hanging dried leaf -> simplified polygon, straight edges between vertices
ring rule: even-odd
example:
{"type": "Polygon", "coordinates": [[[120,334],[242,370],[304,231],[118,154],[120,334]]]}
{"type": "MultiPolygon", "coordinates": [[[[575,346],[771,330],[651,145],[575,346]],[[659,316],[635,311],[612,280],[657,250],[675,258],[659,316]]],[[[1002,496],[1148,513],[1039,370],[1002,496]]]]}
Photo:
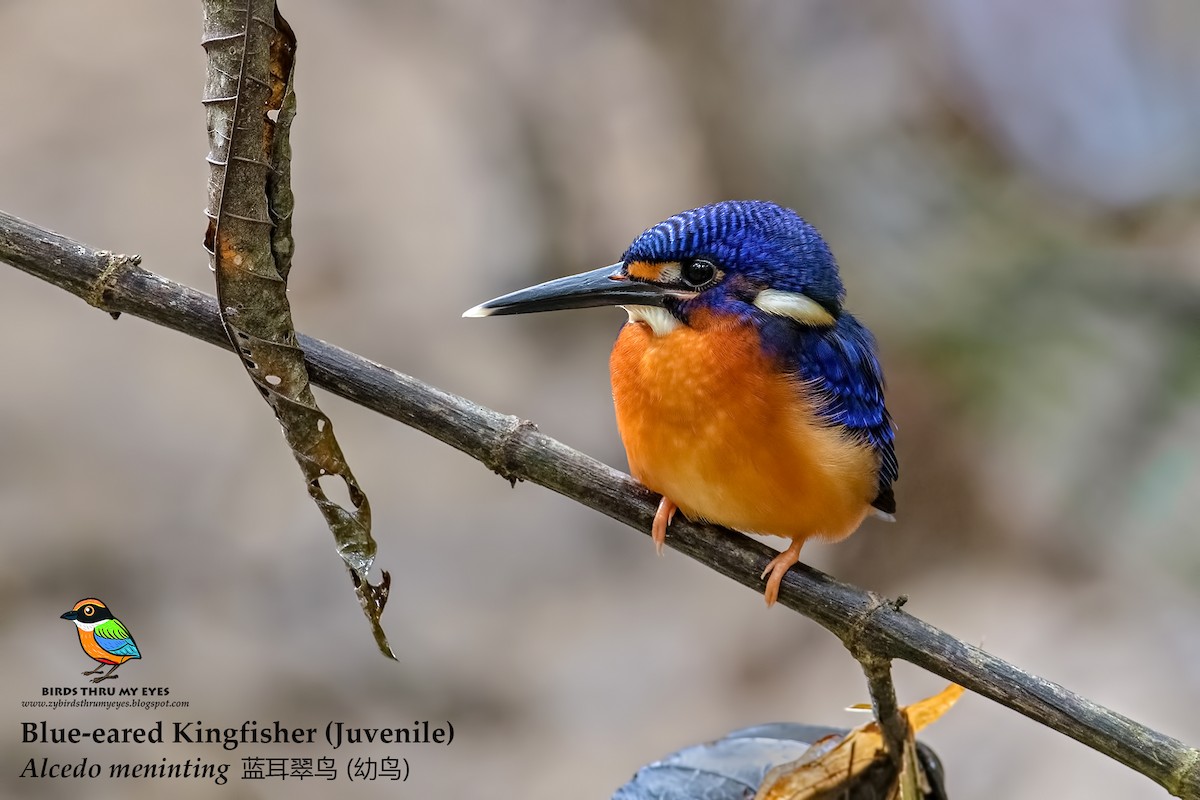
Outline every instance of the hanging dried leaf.
{"type": "Polygon", "coordinates": [[[368,580],[377,548],[370,532],[370,504],[345,461],[329,420],[316,404],[293,325],[285,287],[293,253],[289,131],[296,107],[293,85],[296,37],[271,0],[205,0],[204,39],[209,64],[204,98],[210,138],[209,222],[205,240],[216,279],[221,317],[230,340],[259,393],[274,410],[315,501],[330,528],[381,651],[394,658],[379,621],[388,596],[390,577],[385,570],[378,585],[368,580]],[[345,481],[353,508],[344,508],[326,494],[322,481],[345,481]]]}
{"type": "Polygon", "coordinates": [[[856,728],[839,741],[811,748],[798,760],[773,768],[767,775],[755,796],[756,800],[819,800],[846,796],[872,787],[876,796],[896,800],[917,800],[928,796],[931,790],[920,767],[914,735],[946,713],[963,693],[962,687],[952,684],[941,692],[902,709],[909,723],[909,736],[906,742],[901,767],[898,773],[886,755],[884,740],[876,720],[856,728]]]}

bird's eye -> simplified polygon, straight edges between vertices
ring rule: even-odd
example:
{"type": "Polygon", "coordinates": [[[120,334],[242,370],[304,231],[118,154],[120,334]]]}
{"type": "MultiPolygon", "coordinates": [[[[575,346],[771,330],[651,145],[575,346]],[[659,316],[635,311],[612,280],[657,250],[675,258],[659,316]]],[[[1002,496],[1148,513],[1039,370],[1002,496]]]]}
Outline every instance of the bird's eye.
{"type": "Polygon", "coordinates": [[[83,611],[84,611],[85,616],[92,616],[95,612],[95,608],[90,605],[84,607],[83,611]]]}
{"type": "Polygon", "coordinates": [[[696,259],[682,264],[681,275],[684,282],[695,289],[704,286],[713,280],[718,269],[712,262],[702,259],[696,259]]]}

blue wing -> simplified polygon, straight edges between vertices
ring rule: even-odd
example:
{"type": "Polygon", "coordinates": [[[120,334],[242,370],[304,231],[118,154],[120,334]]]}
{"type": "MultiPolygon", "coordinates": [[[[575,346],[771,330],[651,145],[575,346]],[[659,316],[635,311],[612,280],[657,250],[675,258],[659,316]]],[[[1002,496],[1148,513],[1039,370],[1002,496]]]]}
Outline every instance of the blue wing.
{"type": "Polygon", "coordinates": [[[800,378],[815,389],[819,400],[818,413],[829,423],[843,427],[854,436],[870,444],[880,459],[877,494],[871,505],[887,514],[894,514],[896,507],[892,485],[900,477],[894,446],[894,430],[884,399],[882,370],[875,354],[875,341],[870,332],[849,313],[842,312],[834,327],[826,329],[806,327],[785,320],[769,321],[763,331],[764,339],[772,342],[800,378]]]}
{"type": "Polygon", "coordinates": [[[114,618],[100,623],[92,630],[96,643],[107,652],[114,655],[125,656],[132,658],[141,658],[140,652],[128,631],[120,621],[114,618]]]}

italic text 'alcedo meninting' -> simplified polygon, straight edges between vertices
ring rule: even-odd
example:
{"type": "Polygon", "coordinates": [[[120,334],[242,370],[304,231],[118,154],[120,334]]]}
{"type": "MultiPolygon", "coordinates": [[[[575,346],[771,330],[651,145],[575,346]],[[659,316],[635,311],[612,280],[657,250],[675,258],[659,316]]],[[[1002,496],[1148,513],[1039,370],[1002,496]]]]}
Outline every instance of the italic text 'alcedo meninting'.
{"type": "Polygon", "coordinates": [[[674,511],[743,531],[787,537],[792,543],[764,569],[767,605],[776,601],[780,583],[808,538],[838,541],[854,532],[869,513],[890,520],[896,508],[892,485],[899,478],[892,424],[884,401],[883,378],[871,333],[843,308],[844,290],[833,255],[818,231],[793,211],[765,201],[729,201],[682,212],[646,230],[630,246],[618,264],[517,291],[473,308],[463,316],[486,316],[607,305],[623,305],[629,317],[614,346],[610,364],[617,423],[633,476],[663,496],[653,523],[653,538],[660,552],[674,511]]]}

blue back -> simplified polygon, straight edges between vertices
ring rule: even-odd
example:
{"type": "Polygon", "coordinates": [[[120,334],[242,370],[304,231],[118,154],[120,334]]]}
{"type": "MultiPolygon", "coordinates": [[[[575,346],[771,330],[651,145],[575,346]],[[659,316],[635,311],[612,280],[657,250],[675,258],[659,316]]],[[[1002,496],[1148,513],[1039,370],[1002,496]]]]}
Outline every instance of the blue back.
{"type": "Polygon", "coordinates": [[[859,440],[869,443],[880,457],[877,494],[871,505],[888,514],[895,514],[896,508],[892,485],[899,477],[898,461],[894,449],[894,432],[890,415],[885,407],[883,372],[875,353],[875,341],[870,331],[848,312],[842,311],[832,329],[807,327],[788,320],[763,314],[760,323],[764,344],[772,352],[807,385],[813,388],[819,416],[830,424],[842,427],[859,440]]]}

